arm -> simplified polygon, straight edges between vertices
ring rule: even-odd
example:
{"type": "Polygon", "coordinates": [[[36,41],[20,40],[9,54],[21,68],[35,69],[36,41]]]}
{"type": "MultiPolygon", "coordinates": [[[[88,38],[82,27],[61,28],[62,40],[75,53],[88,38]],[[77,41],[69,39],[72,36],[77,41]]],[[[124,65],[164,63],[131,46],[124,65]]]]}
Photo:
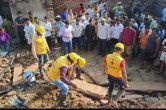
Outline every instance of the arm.
{"type": "Polygon", "coordinates": [[[158,39],[156,40],[157,44],[157,47],[155,53],[155,57],[157,55],[160,45],[160,39],[158,39]]]}
{"type": "Polygon", "coordinates": [[[61,80],[68,85],[71,85],[72,87],[73,84],[70,79],[69,79],[66,77],[67,71],[68,70],[67,67],[64,66],[60,68],[60,80],[61,80]]]}
{"type": "Polygon", "coordinates": [[[32,53],[35,58],[38,59],[36,52],[36,42],[35,41],[36,37],[34,35],[32,38],[32,53]]]}
{"type": "Polygon", "coordinates": [[[44,45],[45,45],[48,52],[50,52],[50,50],[45,37],[43,37],[44,41],[44,45]]]}
{"type": "Polygon", "coordinates": [[[132,46],[134,47],[136,40],[136,31],[134,29],[134,34],[133,45],[132,46]]]}
{"type": "Polygon", "coordinates": [[[52,31],[52,26],[50,22],[49,25],[49,31],[52,31]]]}
{"type": "Polygon", "coordinates": [[[22,24],[20,24],[16,22],[16,24],[15,22],[16,26],[24,26],[23,22],[22,24]]]}
{"type": "Polygon", "coordinates": [[[107,56],[104,57],[103,66],[103,75],[107,74],[106,73],[106,64],[107,66],[106,61],[107,56]]]}

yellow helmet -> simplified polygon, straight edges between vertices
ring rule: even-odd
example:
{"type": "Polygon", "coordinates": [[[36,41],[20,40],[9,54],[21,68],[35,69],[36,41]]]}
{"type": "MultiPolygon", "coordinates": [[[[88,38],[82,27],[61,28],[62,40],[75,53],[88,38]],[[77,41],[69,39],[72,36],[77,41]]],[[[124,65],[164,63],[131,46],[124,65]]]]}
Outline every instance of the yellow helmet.
{"type": "Polygon", "coordinates": [[[124,53],[124,45],[122,43],[118,43],[113,47],[117,47],[123,50],[124,53]]]}
{"type": "Polygon", "coordinates": [[[37,26],[36,31],[43,35],[44,33],[45,35],[45,30],[43,26],[37,26]]]}
{"type": "Polygon", "coordinates": [[[85,66],[86,62],[86,60],[85,59],[80,57],[78,60],[78,64],[80,68],[81,66],[81,68],[85,66]]]}
{"type": "Polygon", "coordinates": [[[68,54],[71,59],[73,62],[77,63],[78,58],[79,60],[79,55],[78,55],[75,53],[70,53],[68,54]]]}

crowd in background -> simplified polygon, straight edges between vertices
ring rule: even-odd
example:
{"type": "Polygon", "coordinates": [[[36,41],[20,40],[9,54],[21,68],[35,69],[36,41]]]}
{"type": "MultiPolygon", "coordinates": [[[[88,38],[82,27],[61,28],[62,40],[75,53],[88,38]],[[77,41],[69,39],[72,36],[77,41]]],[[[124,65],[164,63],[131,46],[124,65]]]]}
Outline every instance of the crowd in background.
{"type": "MultiPolygon", "coordinates": [[[[58,45],[63,48],[63,54],[67,54],[73,51],[78,53],[83,52],[97,50],[99,55],[103,57],[108,54],[112,52],[115,44],[119,42],[123,43],[125,46],[125,55],[127,59],[127,63],[129,67],[133,66],[132,57],[140,57],[143,62],[141,68],[146,68],[147,72],[149,72],[151,67],[150,65],[155,61],[153,60],[162,61],[158,64],[154,66],[160,68],[159,74],[160,73],[166,74],[164,71],[166,60],[166,36],[165,32],[166,20],[166,9],[165,7],[161,13],[161,17],[158,17],[152,14],[141,9],[141,4],[137,4],[135,7],[129,2],[127,8],[124,8],[122,2],[118,2],[111,10],[108,10],[107,3],[99,1],[92,5],[85,6],[81,3],[79,7],[75,10],[64,8],[63,12],[55,17],[55,29],[53,29],[49,20],[45,15],[44,21],[39,21],[38,18],[33,16],[32,12],[29,12],[29,18],[24,18],[21,11],[18,12],[18,16],[15,20],[15,27],[17,28],[12,28],[13,26],[12,22],[5,18],[0,17],[0,43],[2,51],[9,51],[9,45],[8,40],[12,45],[14,40],[9,38],[15,38],[16,34],[15,33],[16,30],[20,42],[20,46],[24,47],[27,43],[30,50],[31,48],[32,39],[35,34],[35,30],[37,26],[42,25],[46,31],[45,36],[48,45],[51,51],[53,49],[51,44],[52,30],[55,30],[58,45]]],[[[11,46],[14,47],[15,45],[11,46]]]]}

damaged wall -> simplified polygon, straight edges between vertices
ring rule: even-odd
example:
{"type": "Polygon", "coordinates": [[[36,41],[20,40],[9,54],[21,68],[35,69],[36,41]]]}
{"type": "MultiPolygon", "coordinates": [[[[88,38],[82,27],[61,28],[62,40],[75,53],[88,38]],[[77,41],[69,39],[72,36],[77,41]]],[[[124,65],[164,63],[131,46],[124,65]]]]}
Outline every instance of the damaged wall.
{"type": "Polygon", "coordinates": [[[45,18],[43,17],[47,15],[46,7],[44,6],[45,2],[45,0],[34,0],[24,1],[18,0],[20,1],[12,0],[9,2],[12,15],[13,20],[15,20],[15,19],[17,16],[17,11],[22,11],[25,17],[28,17],[28,13],[30,10],[33,14],[33,15],[37,17],[41,20],[42,20],[45,18]]]}

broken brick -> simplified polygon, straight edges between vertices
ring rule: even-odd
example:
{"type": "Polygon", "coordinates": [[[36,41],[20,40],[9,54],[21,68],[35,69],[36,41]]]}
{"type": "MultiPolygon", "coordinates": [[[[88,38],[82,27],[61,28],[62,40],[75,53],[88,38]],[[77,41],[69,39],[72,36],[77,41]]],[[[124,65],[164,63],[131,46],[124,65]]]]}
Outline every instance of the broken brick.
{"type": "Polygon", "coordinates": [[[23,81],[22,76],[23,69],[22,65],[18,64],[14,66],[14,70],[13,81],[13,85],[15,85],[19,84],[23,81]]]}
{"type": "Polygon", "coordinates": [[[30,66],[25,70],[23,71],[25,72],[29,71],[33,71],[33,72],[37,70],[38,68],[38,63],[35,63],[30,66]]]}
{"type": "Polygon", "coordinates": [[[106,105],[110,102],[109,101],[105,99],[102,99],[99,101],[101,105],[106,105]]]}

